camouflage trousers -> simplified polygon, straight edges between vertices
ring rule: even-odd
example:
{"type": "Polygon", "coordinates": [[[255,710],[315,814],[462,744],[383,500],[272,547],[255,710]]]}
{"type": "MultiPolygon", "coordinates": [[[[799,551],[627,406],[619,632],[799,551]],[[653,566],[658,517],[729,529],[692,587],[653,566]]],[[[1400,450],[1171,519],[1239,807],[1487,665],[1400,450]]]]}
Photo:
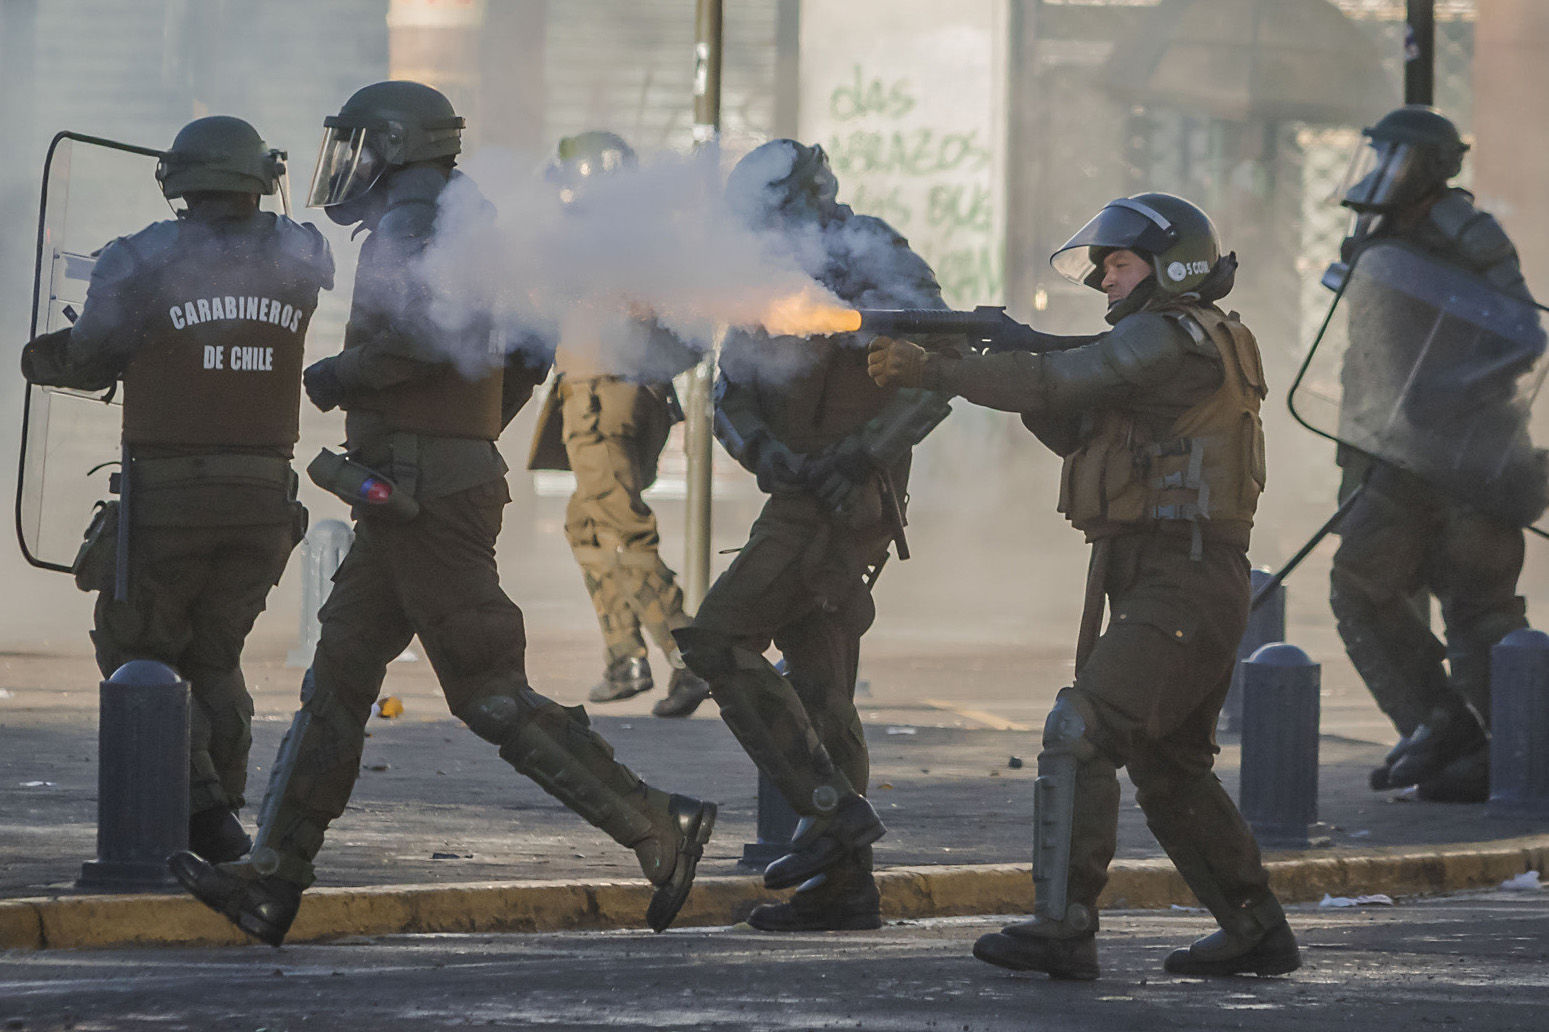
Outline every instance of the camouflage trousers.
{"type": "Polygon", "coordinates": [[[152,659],[168,664],[190,683],[190,814],[221,806],[239,810],[244,805],[253,707],[240,667],[243,644],[258,615],[264,610],[268,592],[279,581],[296,541],[295,527],[290,523],[249,526],[135,526],[131,532],[130,590],[127,602],[115,602],[111,588],[98,594],[92,635],[98,666],[105,678],[130,659],[152,659]]]}
{"type": "Polygon", "coordinates": [[[671,569],[660,559],[657,519],[641,495],[656,480],[657,462],[665,442],[670,419],[659,397],[645,386],[611,378],[560,381],[564,444],[577,485],[566,510],[565,533],[579,564],[603,634],[607,663],[646,655],[646,635],[675,663],[678,653],[670,632],[688,624],[682,592],[671,569]]]}
{"type": "Polygon", "coordinates": [[[1061,693],[1081,714],[1094,755],[1077,764],[1068,890],[1070,900],[1095,908],[1115,850],[1119,800],[1117,767],[1126,767],[1151,831],[1198,898],[1224,925],[1234,911],[1269,894],[1268,881],[1255,838],[1211,768],[1216,751],[1215,726],[1231,680],[1236,648],[1246,624],[1249,584],[1245,546],[1206,538],[1201,561],[1190,560],[1190,534],[1161,524],[1156,529],[1113,538],[1106,582],[1110,621],[1072,686],[1061,693]]]}
{"type": "Polygon", "coordinates": [[[1434,493],[1411,478],[1389,475],[1380,466],[1339,528],[1341,542],[1332,564],[1330,601],[1346,651],[1378,705],[1393,722],[1400,735],[1408,735],[1437,708],[1455,708],[1465,701],[1489,720],[1490,648],[1510,631],[1527,626],[1524,599],[1515,592],[1524,561],[1524,531],[1434,493]],[[1446,645],[1431,630],[1431,596],[1439,600],[1446,645]]]}

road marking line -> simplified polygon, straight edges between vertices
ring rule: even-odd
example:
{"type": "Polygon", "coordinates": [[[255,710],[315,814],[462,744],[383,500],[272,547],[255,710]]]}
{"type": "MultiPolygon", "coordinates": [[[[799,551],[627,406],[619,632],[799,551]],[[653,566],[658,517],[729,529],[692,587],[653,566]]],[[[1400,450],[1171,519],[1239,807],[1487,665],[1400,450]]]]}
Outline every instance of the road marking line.
{"type": "Polygon", "coordinates": [[[1033,731],[1032,727],[983,710],[968,708],[939,700],[925,699],[923,704],[934,709],[950,712],[962,718],[982,723],[987,729],[1013,731],[1033,731]]]}

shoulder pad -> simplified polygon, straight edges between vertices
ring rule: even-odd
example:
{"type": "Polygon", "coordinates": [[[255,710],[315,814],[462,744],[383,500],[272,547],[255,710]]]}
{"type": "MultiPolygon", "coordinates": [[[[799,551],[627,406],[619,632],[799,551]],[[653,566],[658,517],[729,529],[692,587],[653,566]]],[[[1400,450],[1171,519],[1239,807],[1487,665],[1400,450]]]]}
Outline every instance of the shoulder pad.
{"type": "Polygon", "coordinates": [[[1431,208],[1428,217],[1432,230],[1441,237],[1459,261],[1476,270],[1483,271],[1501,262],[1516,259],[1515,249],[1504,230],[1493,216],[1476,208],[1469,193],[1461,190],[1451,190],[1431,208]]]}
{"type": "Polygon", "coordinates": [[[1168,367],[1182,361],[1186,354],[1206,354],[1216,358],[1215,348],[1206,341],[1207,352],[1203,351],[1185,329],[1167,315],[1151,311],[1139,311],[1123,318],[1095,344],[1108,356],[1108,362],[1127,382],[1141,384],[1151,378],[1155,369],[1168,367]]]}
{"type": "Polygon", "coordinates": [[[306,263],[315,270],[324,289],[331,289],[333,284],[334,262],[329,243],[313,223],[299,223],[285,216],[276,216],[276,233],[282,253],[306,263]]]}
{"type": "Polygon", "coordinates": [[[391,207],[378,223],[374,234],[401,240],[429,237],[434,227],[437,210],[434,200],[413,198],[398,203],[391,207]]]}
{"type": "Polygon", "coordinates": [[[871,216],[852,216],[843,224],[844,244],[850,280],[862,287],[857,296],[844,299],[862,307],[944,308],[939,284],[929,264],[910,248],[907,239],[884,220],[871,216]]]}
{"type": "Polygon", "coordinates": [[[180,231],[180,225],[172,219],[152,224],[132,235],[115,239],[97,252],[92,277],[94,281],[108,283],[125,280],[144,267],[153,266],[175,253],[180,231]]]}

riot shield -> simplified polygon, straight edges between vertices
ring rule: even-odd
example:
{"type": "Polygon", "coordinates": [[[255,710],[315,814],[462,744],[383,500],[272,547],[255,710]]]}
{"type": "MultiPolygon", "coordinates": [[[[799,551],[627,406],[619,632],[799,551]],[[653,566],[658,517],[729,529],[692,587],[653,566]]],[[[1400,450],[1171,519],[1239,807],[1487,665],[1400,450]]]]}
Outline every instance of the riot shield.
{"type": "Polygon", "coordinates": [[[1365,247],[1335,281],[1336,298],[1290,392],[1291,413],[1309,430],[1413,474],[1439,490],[1521,527],[1537,523],[1549,505],[1549,453],[1534,444],[1534,408],[1545,373],[1546,336],[1537,305],[1502,293],[1485,280],[1399,241],[1378,241],[1365,247]]]}
{"type": "MultiPolygon", "coordinates": [[[[40,204],[30,338],[70,325],[83,304],[96,253],[106,243],[171,215],[154,178],[158,150],[63,131],[53,139],[45,160],[40,204]]],[[[111,392],[97,395],[65,389],[29,385],[24,399],[16,501],[16,525],[22,552],[32,566],[68,572],[97,502],[108,494],[108,467],[116,467],[120,459],[121,411],[111,392]]]]}

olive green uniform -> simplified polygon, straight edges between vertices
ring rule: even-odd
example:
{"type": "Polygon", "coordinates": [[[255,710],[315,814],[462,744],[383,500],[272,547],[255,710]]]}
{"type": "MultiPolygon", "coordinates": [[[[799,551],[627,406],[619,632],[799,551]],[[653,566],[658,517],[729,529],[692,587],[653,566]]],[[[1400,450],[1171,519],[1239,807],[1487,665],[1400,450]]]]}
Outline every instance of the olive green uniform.
{"type": "MultiPolygon", "coordinates": [[[[1523,529],[1477,509],[1387,463],[1341,447],[1338,460],[1345,471],[1342,497],[1365,478],[1367,486],[1337,530],[1342,539],[1331,568],[1331,607],[1348,654],[1377,703],[1404,737],[1439,712],[1457,714],[1465,702],[1489,722],[1489,650],[1504,634],[1527,625],[1524,600],[1515,590],[1525,557],[1523,529]],[[1439,599],[1446,645],[1431,630],[1430,598],[1439,599]]],[[[1474,207],[1466,190],[1449,190],[1414,227],[1347,242],[1346,259],[1354,257],[1365,243],[1396,237],[1488,281],[1505,294],[1531,303],[1514,248],[1495,219],[1474,207]]]]}
{"type": "Polygon", "coordinates": [[[131,658],[166,662],[190,682],[190,813],[242,807],[253,707],[239,665],[244,641],[306,526],[289,463],[297,433],[304,335],[320,289],[332,288],[333,264],[327,244],[315,228],[251,209],[245,198],[230,205],[204,204],[186,219],[158,224],[108,245],[99,257],[81,316],[72,329],[37,340],[24,357],[24,370],[33,382],[97,390],[123,379],[124,439],[132,456],[127,599],[115,600],[111,524],[102,554],[88,557],[98,573],[82,585],[99,591],[92,637],[104,678],[131,658]]]}
{"type": "MultiPolygon", "coordinates": [[[[900,526],[909,469],[907,456],[889,470],[866,469],[846,516],[837,515],[817,493],[812,472],[902,400],[897,390],[879,388],[867,375],[865,350],[849,336],[799,338],[737,333],[724,346],[716,392],[715,433],[731,455],[753,472],[770,497],[730,567],[713,583],[688,630],[678,633],[689,668],[707,681],[729,728],[797,814],[817,819],[833,813],[837,802],[867,790],[870,760],[854,699],[861,639],[876,615],[870,587],[900,526]],[[772,642],[783,655],[783,675],[762,656],[772,642]]],[[[825,229],[836,258],[823,273],[825,285],[845,301],[879,306],[944,308],[933,272],[886,223],[844,213],[825,229]]],[[[824,892],[837,902],[858,896],[875,913],[871,847],[854,848],[829,872],[824,892]]]]}
{"type": "Polygon", "coordinates": [[[1253,836],[1212,770],[1216,721],[1228,688],[1249,602],[1247,548],[1254,505],[1263,483],[1263,442],[1257,414],[1264,387],[1256,343],[1235,317],[1196,301],[1159,302],[1122,319],[1097,342],[1045,354],[1003,354],[927,360],[922,386],[961,395],[971,402],[1019,413],[1049,446],[1066,457],[1060,508],[1094,545],[1095,585],[1111,606],[1109,622],[1052,713],[1039,774],[1064,756],[1073,760],[1074,786],[1067,885],[1039,884],[1039,902],[1063,889],[1090,931],[1113,854],[1119,801],[1117,767],[1127,767],[1149,826],[1196,895],[1226,929],[1247,931],[1276,923],[1279,913],[1253,836]]]}
{"type": "Polygon", "coordinates": [[[367,720],[390,661],[418,635],[454,715],[499,748],[502,758],[622,844],[635,849],[647,876],[658,882],[672,873],[678,833],[666,794],[651,788],[613,758],[611,746],[589,728],[584,710],[561,706],[531,690],[524,669],[525,638],[521,612],[500,587],[494,549],[508,495],[505,465],[493,442],[546,374],[514,353],[503,359],[490,351],[491,328],[480,320],[448,332],[416,316],[425,309],[424,287],[409,278],[414,258],[432,237],[445,174],[431,167],[413,167],[395,174],[387,186],[386,211],[363,245],[343,353],[327,362],[342,398],[349,449],[359,461],[384,474],[419,501],[419,513],[407,522],[356,505],[356,537],[322,609],[320,642],[303,687],[302,706],[275,762],[251,864],[254,873],[308,886],[326,827],[345,809],[359,770],[367,720]]]}

